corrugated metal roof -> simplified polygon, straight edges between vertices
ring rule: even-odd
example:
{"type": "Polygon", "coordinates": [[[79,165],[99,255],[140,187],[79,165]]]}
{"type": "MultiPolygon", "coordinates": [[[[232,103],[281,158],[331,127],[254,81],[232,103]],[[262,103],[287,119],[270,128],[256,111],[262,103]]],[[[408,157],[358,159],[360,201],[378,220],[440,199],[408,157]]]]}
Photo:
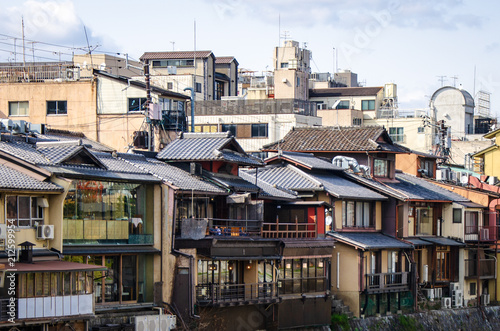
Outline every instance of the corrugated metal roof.
{"type": "Polygon", "coordinates": [[[236,192],[259,192],[259,187],[241,177],[233,175],[220,173],[204,172],[204,175],[226,187],[236,192]]]}
{"type": "MultiPolygon", "coordinates": [[[[264,181],[260,180],[257,173],[257,181],[256,185],[260,188],[259,197],[269,199],[269,198],[274,199],[296,199],[296,192],[276,187],[264,181]]],[[[253,175],[244,171],[240,169],[239,176],[248,181],[255,184],[255,172],[253,172],[253,175]]]]}
{"type": "MultiPolygon", "coordinates": [[[[258,169],[257,178],[271,185],[275,185],[289,190],[298,191],[323,190],[319,182],[314,181],[311,177],[306,176],[302,171],[291,165],[283,166],[278,165],[274,166],[268,166],[258,169]]],[[[246,173],[255,177],[255,170],[250,170],[246,173]]]]}
{"type": "Polygon", "coordinates": [[[325,188],[325,190],[334,196],[340,199],[348,199],[371,200],[387,200],[387,198],[375,191],[365,187],[362,185],[347,179],[331,174],[317,174],[313,173],[312,176],[320,182],[322,183],[325,188]]]}
{"type": "Polygon", "coordinates": [[[465,243],[449,238],[443,237],[420,237],[420,239],[436,244],[440,246],[466,246],[465,243]]]}
{"type": "Polygon", "coordinates": [[[358,96],[376,96],[384,87],[341,87],[339,88],[309,89],[309,94],[310,98],[319,97],[335,97],[358,96]]]}
{"type": "Polygon", "coordinates": [[[337,240],[346,244],[368,250],[371,249],[413,249],[413,246],[398,239],[381,233],[357,232],[334,232],[328,234],[332,236],[337,240]]]}
{"type": "Polygon", "coordinates": [[[310,169],[315,170],[327,170],[342,171],[342,168],[334,165],[329,161],[315,156],[311,153],[302,153],[294,152],[284,151],[279,154],[265,161],[267,162],[271,160],[278,159],[283,159],[291,161],[295,163],[298,163],[310,169]]]}
{"type": "Polygon", "coordinates": [[[48,182],[38,180],[20,172],[4,165],[0,164],[0,190],[15,190],[30,191],[37,192],[35,191],[52,192],[62,192],[63,188],[55,184],[48,182]]]}
{"type": "Polygon", "coordinates": [[[167,51],[165,52],[145,52],[140,58],[141,61],[148,60],[172,59],[191,59],[195,57],[198,58],[207,58],[212,54],[212,51],[195,51],[197,52],[189,51],[167,51]]]}
{"type": "Polygon", "coordinates": [[[406,152],[396,145],[393,145],[389,136],[383,127],[372,127],[305,127],[295,128],[289,131],[281,141],[273,143],[263,146],[262,150],[267,151],[276,151],[280,150],[284,151],[301,152],[334,152],[357,151],[363,152],[368,151],[378,151],[383,152],[387,151],[398,152],[406,152]],[[378,138],[383,138],[386,142],[377,142],[378,138]]]}

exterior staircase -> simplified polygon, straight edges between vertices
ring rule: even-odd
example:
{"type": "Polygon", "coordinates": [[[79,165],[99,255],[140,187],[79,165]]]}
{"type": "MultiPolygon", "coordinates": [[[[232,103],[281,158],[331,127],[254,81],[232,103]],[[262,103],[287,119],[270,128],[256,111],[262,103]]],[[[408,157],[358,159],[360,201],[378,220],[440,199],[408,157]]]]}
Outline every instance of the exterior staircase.
{"type": "Polygon", "coordinates": [[[352,311],[351,313],[349,306],[344,305],[343,299],[339,299],[334,296],[332,298],[331,314],[342,314],[347,315],[348,318],[352,318],[354,315],[352,311]]]}

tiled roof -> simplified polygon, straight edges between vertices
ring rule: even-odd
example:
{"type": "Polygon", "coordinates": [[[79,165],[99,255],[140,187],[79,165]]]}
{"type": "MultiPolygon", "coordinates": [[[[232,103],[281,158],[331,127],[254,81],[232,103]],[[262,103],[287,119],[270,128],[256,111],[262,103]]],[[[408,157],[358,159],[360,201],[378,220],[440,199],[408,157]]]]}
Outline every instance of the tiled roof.
{"type": "Polygon", "coordinates": [[[284,151],[278,155],[267,160],[266,161],[273,159],[285,159],[293,162],[294,163],[298,163],[307,168],[314,170],[329,170],[340,171],[343,169],[334,165],[330,162],[324,159],[317,157],[310,153],[300,153],[284,151]]]}
{"type": "Polygon", "coordinates": [[[342,87],[338,88],[311,89],[310,88],[309,95],[311,98],[318,97],[335,97],[358,96],[374,96],[378,94],[384,87],[342,87]]]}
{"type": "Polygon", "coordinates": [[[50,164],[50,160],[49,160],[36,150],[35,145],[17,141],[11,142],[0,141],[0,150],[6,153],[20,158],[29,163],[34,164],[50,164]]]}
{"type": "Polygon", "coordinates": [[[132,165],[150,173],[166,182],[183,190],[191,191],[192,190],[200,192],[207,192],[217,194],[228,194],[228,191],[211,182],[204,180],[200,177],[192,175],[189,172],[181,168],[186,165],[177,165],[175,166],[155,159],[147,158],[133,158],[133,155],[127,154],[126,156],[122,155],[124,160],[132,165]]]}
{"type": "MultiPolygon", "coordinates": [[[[124,155],[128,155],[126,154],[116,154],[118,157],[114,157],[111,153],[93,153],[108,169],[110,171],[128,173],[143,174],[147,173],[147,172],[138,168],[127,162],[123,159],[124,155]],[[118,158],[119,155],[122,158],[118,158]]],[[[140,156],[144,158],[141,154],[140,156]]]]}
{"type": "Polygon", "coordinates": [[[195,51],[197,52],[189,51],[168,51],[166,52],[145,52],[140,58],[141,61],[146,60],[150,60],[173,59],[190,59],[195,57],[198,58],[205,58],[209,57],[212,53],[211,51],[195,51]]]}
{"type": "Polygon", "coordinates": [[[0,190],[8,190],[37,191],[45,191],[62,192],[63,188],[55,184],[49,182],[41,181],[6,166],[0,164],[0,190]]]}
{"type": "Polygon", "coordinates": [[[337,198],[344,199],[376,200],[386,200],[386,197],[373,190],[367,188],[362,185],[347,179],[331,174],[312,174],[313,177],[322,183],[326,191],[337,198]]]}
{"type": "Polygon", "coordinates": [[[93,150],[105,152],[112,152],[114,149],[110,147],[96,141],[87,138],[82,134],[78,132],[70,132],[64,133],[53,130],[48,130],[48,132],[44,134],[36,134],[37,139],[40,141],[69,141],[78,139],[82,141],[82,145],[85,145],[89,147],[93,150]]]}
{"type": "Polygon", "coordinates": [[[235,57],[231,56],[227,56],[223,57],[216,57],[216,64],[229,64],[234,61],[236,61],[235,57]]]}
{"type": "Polygon", "coordinates": [[[104,180],[129,181],[139,183],[147,182],[154,183],[160,183],[161,181],[157,178],[147,173],[142,174],[138,173],[129,173],[110,171],[91,166],[69,165],[59,165],[55,166],[51,165],[41,167],[54,174],[68,177],[69,178],[90,178],[104,180]]]}
{"type": "Polygon", "coordinates": [[[328,234],[332,236],[337,240],[346,244],[365,249],[413,249],[413,245],[406,243],[395,238],[390,236],[385,235],[381,233],[357,232],[336,232],[328,234]]]}
{"type": "Polygon", "coordinates": [[[271,185],[295,191],[321,191],[324,189],[319,182],[314,180],[312,177],[308,176],[303,172],[297,168],[291,165],[284,166],[278,165],[274,166],[272,165],[254,170],[245,171],[246,173],[255,178],[255,171],[257,171],[257,178],[271,185]]]}
{"type": "Polygon", "coordinates": [[[264,165],[261,160],[245,153],[241,147],[230,133],[186,133],[166,146],[163,150],[158,153],[157,158],[168,162],[177,161],[187,162],[188,161],[225,161],[245,165],[264,165]]]}
{"type": "Polygon", "coordinates": [[[402,149],[393,144],[384,128],[377,126],[369,127],[305,127],[295,128],[289,131],[281,141],[265,145],[262,149],[266,151],[276,151],[279,149],[284,151],[301,152],[334,152],[357,151],[363,152],[366,151],[387,151],[404,152],[402,149]],[[380,136],[384,137],[387,143],[376,142],[380,136]]]}
{"type": "Polygon", "coordinates": [[[208,177],[214,181],[230,189],[235,192],[259,192],[259,187],[241,177],[229,174],[218,173],[206,172],[204,171],[203,175],[208,177]]]}
{"type": "MultiPolygon", "coordinates": [[[[259,197],[267,199],[273,198],[278,199],[296,199],[296,193],[292,191],[276,187],[268,183],[257,178],[257,182],[256,185],[260,188],[259,197]]],[[[239,176],[246,180],[246,181],[255,183],[255,175],[250,174],[245,171],[239,170],[239,176]]]]}
{"type": "Polygon", "coordinates": [[[37,148],[37,150],[44,155],[47,159],[51,161],[52,164],[58,164],[70,158],[80,152],[84,147],[80,145],[65,145],[67,146],[62,146],[54,147],[56,146],[49,147],[45,147],[37,148]]]}

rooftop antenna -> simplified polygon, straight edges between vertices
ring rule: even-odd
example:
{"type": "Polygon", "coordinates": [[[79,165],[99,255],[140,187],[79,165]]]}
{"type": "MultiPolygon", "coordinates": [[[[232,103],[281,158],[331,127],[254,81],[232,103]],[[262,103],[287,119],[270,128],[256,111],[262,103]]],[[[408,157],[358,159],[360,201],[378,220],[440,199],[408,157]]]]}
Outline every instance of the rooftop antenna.
{"type": "Polygon", "coordinates": [[[436,76],[440,79],[437,80],[441,82],[441,87],[445,86],[444,85],[445,80],[446,82],[446,76],[436,76]]]}
{"type": "Polygon", "coordinates": [[[278,31],[279,29],[278,34],[278,47],[280,46],[281,42],[281,30],[280,19],[280,15],[279,13],[278,26],[279,24],[278,31]]]}
{"type": "Polygon", "coordinates": [[[456,75],[449,78],[453,79],[453,87],[456,87],[456,82],[458,79],[458,78],[456,75]]]}
{"type": "Polygon", "coordinates": [[[172,51],[175,51],[175,41],[170,41],[170,42],[172,45],[172,51]]]}
{"type": "Polygon", "coordinates": [[[22,33],[23,49],[23,65],[25,68],[25,42],[24,25],[24,19],[22,16],[22,33]]]}
{"type": "Polygon", "coordinates": [[[85,25],[83,25],[87,44],[87,45],[89,53],[91,64],[92,69],[93,67],[93,62],[91,53],[91,49],[89,44],[88,37],[85,25]]]}

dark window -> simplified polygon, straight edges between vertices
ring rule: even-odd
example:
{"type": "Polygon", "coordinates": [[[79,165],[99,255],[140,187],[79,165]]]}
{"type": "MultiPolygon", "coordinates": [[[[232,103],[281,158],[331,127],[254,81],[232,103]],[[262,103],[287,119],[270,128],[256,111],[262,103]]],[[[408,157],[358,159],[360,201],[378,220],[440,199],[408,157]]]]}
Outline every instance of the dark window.
{"type": "Polygon", "coordinates": [[[418,129],[417,133],[425,133],[425,127],[418,127],[418,129]]]}
{"type": "Polygon", "coordinates": [[[24,196],[6,196],[6,205],[7,221],[8,225],[13,225],[21,227],[29,227],[43,224],[43,207],[38,206],[38,200],[36,197],[24,196]]]}
{"type": "Polygon", "coordinates": [[[47,115],[60,115],[67,114],[67,101],[47,101],[47,115]]]}
{"type": "Polygon", "coordinates": [[[252,124],[252,133],[251,131],[252,137],[267,137],[268,135],[268,124],[266,123],[262,123],[264,124],[252,124]]]}
{"type": "Polygon", "coordinates": [[[194,62],[194,60],[193,59],[189,59],[179,60],[175,59],[177,60],[158,60],[152,61],[152,66],[155,67],[163,67],[174,66],[176,67],[181,66],[179,67],[186,66],[193,66],[194,62]]]}
{"type": "Polygon", "coordinates": [[[375,158],[374,163],[373,175],[377,177],[389,177],[389,162],[388,160],[376,159],[375,158]]]}
{"type": "Polygon", "coordinates": [[[361,118],[353,118],[353,126],[358,126],[362,124],[362,122],[361,118]]]}
{"type": "Polygon", "coordinates": [[[137,112],[145,110],[146,106],[147,99],[145,98],[129,98],[128,101],[128,111],[131,112],[137,112]]]}
{"type": "Polygon", "coordinates": [[[453,208],[453,223],[462,223],[462,209],[458,208],[453,208]]]}
{"type": "Polygon", "coordinates": [[[350,103],[348,100],[343,100],[345,101],[340,101],[340,102],[336,107],[336,109],[349,109],[350,103]]]}
{"type": "Polygon", "coordinates": [[[469,295],[473,296],[476,295],[477,295],[476,292],[476,283],[472,282],[471,281],[469,291],[469,295]]]}
{"type": "Polygon", "coordinates": [[[234,137],[236,137],[237,129],[237,128],[236,124],[222,124],[221,127],[221,131],[224,132],[230,131],[234,137]]]}
{"type": "Polygon", "coordinates": [[[358,201],[342,201],[343,223],[343,227],[351,228],[352,227],[362,227],[360,228],[374,227],[374,219],[372,210],[372,203],[368,202],[358,201]]]}
{"type": "Polygon", "coordinates": [[[202,91],[202,84],[200,83],[195,83],[195,92],[197,93],[201,93],[202,91]]]}
{"type": "Polygon", "coordinates": [[[281,64],[281,68],[288,68],[289,66],[288,62],[282,62],[281,64]]]}
{"type": "Polygon", "coordinates": [[[362,100],[362,110],[375,110],[375,100],[362,100]]]}
{"type": "Polygon", "coordinates": [[[478,230],[479,212],[475,211],[466,211],[465,214],[465,225],[466,229],[465,230],[465,234],[478,234],[478,230]]]}
{"type": "Polygon", "coordinates": [[[402,127],[390,127],[389,130],[389,134],[391,138],[394,142],[404,142],[404,128],[402,127]]]}
{"type": "Polygon", "coordinates": [[[297,87],[300,87],[300,77],[297,77],[296,84],[297,87]]]}
{"type": "Polygon", "coordinates": [[[173,89],[173,82],[167,82],[167,89],[173,89]]]}

